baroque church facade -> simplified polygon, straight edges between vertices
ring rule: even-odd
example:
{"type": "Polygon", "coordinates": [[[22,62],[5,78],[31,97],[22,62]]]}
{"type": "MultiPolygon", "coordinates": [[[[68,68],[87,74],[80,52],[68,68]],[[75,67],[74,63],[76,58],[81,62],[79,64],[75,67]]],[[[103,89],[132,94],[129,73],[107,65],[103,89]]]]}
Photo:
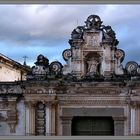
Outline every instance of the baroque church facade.
{"type": "Polygon", "coordinates": [[[30,70],[27,74],[26,80],[22,81],[23,80],[12,82],[0,82],[0,135],[30,135],[56,136],[93,135],[102,135],[123,136],[140,135],[140,68],[136,61],[130,61],[124,66],[122,65],[125,55],[124,51],[116,48],[119,42],[116,38],[116,35],[111,26],[105,26],[98,15],[90,15],[86,20],[84,26],[79,26],[72,31],[71,38],[69,41],[70,46],[71,47],[63,51],[62,55],[67,64],[63,66],[60,62],[56,61],[49,63],[49,59],[42,55],[38,56],[34,66],[30,70]]]}

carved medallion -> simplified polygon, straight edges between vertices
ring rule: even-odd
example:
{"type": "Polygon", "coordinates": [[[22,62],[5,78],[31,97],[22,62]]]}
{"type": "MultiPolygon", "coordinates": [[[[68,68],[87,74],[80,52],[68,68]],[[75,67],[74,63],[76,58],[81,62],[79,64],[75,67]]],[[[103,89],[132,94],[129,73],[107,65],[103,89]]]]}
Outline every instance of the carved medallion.
{"type": "Polygon", "coordinates": [[[62,54],[65,61],[69,61],[68,60],[71,56],[72,54],[70,49],[65,49],[67,50],[64,50],[62,54]]]}
{"type": "Polygon", "coordinates": [[[49,67],[50,67],[51,72],[53,72],[58,73],[62,71],[62,67],[63,67],[61,63],[57,61],[55,61],[51,63],[49,67]]]}
{"type": "Polygon", "coordinates": [[[133,61],[129,61],[126,65],[125,67],[127,71],[128,74],[135,75],[137,72],[138,64],[137,63],[133,61]]]}
{"type": "Polygon", "coordinates": [[[123,50],[119,49],[118,48],[115,52],[115,54],[114,54],[117,59],[120,59],[121,63],[123,61],[125,54],[123,50]]]}

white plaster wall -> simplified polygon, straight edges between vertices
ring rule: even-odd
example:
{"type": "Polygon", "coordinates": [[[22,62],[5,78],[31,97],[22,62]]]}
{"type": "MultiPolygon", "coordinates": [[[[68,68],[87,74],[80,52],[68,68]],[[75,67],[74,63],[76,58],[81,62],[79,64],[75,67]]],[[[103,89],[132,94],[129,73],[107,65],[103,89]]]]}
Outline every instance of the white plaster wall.
{"type": "Polygon", "coordinates": [[[17,81],[21,80],[21,71],[14,68],[11,67],[13,66],[9,66],[2,64],[0,64],[0,74],[1,72],[0,77],[0,81],[17,81]]]}
{"type": "Polygon", "coordinates": [[[2,67],[0,69],[0,73],[1,73],[0,77],[0,81],[11,81],[20,80],[20,71],[18,71],[14,69],[12,69],[9,67],[2,65],[2,67]]]}

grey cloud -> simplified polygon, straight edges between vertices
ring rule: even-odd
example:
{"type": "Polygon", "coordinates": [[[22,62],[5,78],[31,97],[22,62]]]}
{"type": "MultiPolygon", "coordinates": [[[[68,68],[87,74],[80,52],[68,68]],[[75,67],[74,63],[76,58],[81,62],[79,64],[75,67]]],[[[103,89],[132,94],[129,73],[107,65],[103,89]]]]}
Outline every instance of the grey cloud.
{"type": "Polygon", "coordinates": [[[76,26],[77,18],[79,21],[83,20],[83,25],[84,23],[85,17],[87,17],[88,13],[92,13],[90,12],[92,8],[96,11],[100,11],[98,10],[101,9],[101,6],[72,6],[74,5],[68,6],[63,5],[61,6],[54,5],[50,6],[46,5],[47,6],[40,6],[37,8],[29,11],[29,7],[22,6],[16,7],[18,6],[10,7],[10,6],[3,8],[0,11],[0,16],[2,17],[0,23],[0,39],[3,40],[9,41],[25,45],[26,43],[32,45],[32,41],[34,41],[40,43],[47,44],[47,40],[51,40],[51,43],[55,42],[55,40],[59,40],[66,39],[70,38],[70,34],[71,32],[76,26]],[[4,12],[6,15],[6,19],[3,15],[4,12]],[[7,11],[5,10],[6,8],[10,10],[7,11]]]}
{"type": "MultiPolygon", "coordinates": [[[[139,59],[139,55],[137,52],[134,57],[135,50],[131,55],[132,48],[137,51],[140,47],[139,39],[140,40],[139,34],[140,32],[139,24],[140,26],[140,21],[138,17],[140,17],[140,5],[39,5],[34,7],[33,5],[26,5],[4,6],[0,5],[0,18],[1,16],[0,25],[0,42],[7,42],[12,44],[11,46],[27,48],[27,53],[31,54],[32,53],[37,54],[33,52],[29,53],[28,46],[34,48],[40,46],[46,48],[46,52],[48,47],[54,48],[54,49],[58,48],[59,51],[56,51],[52,54],[48,54],[50,59],[57,58],[62,58],[57,56],[57,54],[61,56],[60,51],[62,52],[66,47],[69,48],[68,40],[70,39],[70,35],[72,31],[77,25],[77,19],[78,21],[78,25],[84,25],[87,17],[91,14],[98,14],[103,22],[104,25],[110,25],[115,30],[117,38],[120,42],[118,47],[125,50],[128,54],[126,56],[125,61],[132,59],[139,59]]],[[[18,57],[22,55],[22,51],[19,55],[16,54],[18,57]]]]}

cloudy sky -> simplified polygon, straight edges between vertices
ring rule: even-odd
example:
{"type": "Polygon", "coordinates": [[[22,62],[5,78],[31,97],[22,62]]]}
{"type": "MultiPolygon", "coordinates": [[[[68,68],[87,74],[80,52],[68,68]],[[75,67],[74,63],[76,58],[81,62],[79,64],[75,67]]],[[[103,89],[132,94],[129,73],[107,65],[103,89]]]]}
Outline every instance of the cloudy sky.
{"type": "Polygon", "coordinates": [[[84,22],[88,16],[92,14],[96,14],[100,16],[102,21],[104,25],[110,25],[116,33],[116,36],[120,43],[119,42],[118,48],[125,50],[125,56],[124,65],[128,61],[132,60],[137,61],[140,65],[140,5],[0,5],[0,53],[1,53],[18,62],[23,63],[23,56],[25,55],[28,57],[27,62],[28,65],[33,66],[37,56],[41,54],[45,55],[51,62],[57,60],[64,64],[65,62],[63,61],[62,54],[63,50],[70,47],[68,41],[71,35],[71,31],[78,25],[84,25],[84,22]]]}

